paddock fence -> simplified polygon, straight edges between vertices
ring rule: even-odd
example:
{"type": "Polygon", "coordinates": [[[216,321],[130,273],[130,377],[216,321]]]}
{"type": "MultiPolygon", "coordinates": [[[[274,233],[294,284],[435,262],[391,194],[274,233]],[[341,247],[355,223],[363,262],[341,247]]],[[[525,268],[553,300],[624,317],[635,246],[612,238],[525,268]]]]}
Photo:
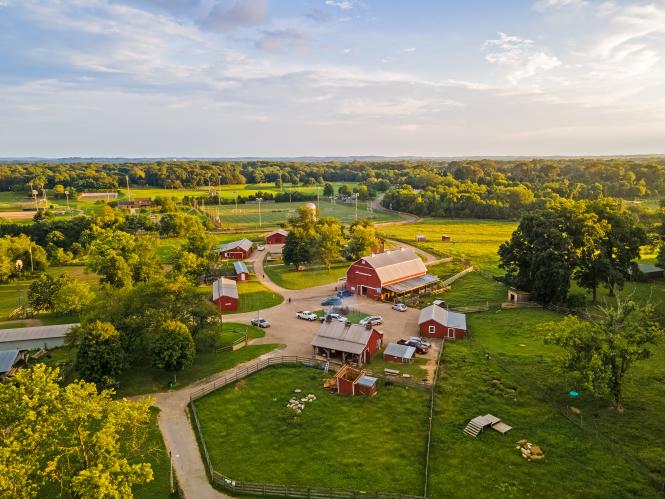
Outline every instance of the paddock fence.
{"type": "MultiPolygon", "coordinates": [[[[194,402],[212,392],[249,376],[270,366],[289,365],[300,365],[311,368],[320,369],[326,372],[336,372],[343,364],[310,357],[294,356],[282,356],[278,357],[268,357],[257,362],[237,368],[233,372],[211,381],[190,394],[189,410],[209,478],[212,484],[230,493],[270,497],[325,499],[424,499],[427,497],[397,493],[338,489],[322,487],[304,487],[287,485],[267,484],[239,481],[225,475],[214,469],[203,434],[194,402]]],[[[434,384],[418,382],[407,378],[392,378],[377,374],[371,374],[387,384],[415,387],[432,390],[434,384]]]]}

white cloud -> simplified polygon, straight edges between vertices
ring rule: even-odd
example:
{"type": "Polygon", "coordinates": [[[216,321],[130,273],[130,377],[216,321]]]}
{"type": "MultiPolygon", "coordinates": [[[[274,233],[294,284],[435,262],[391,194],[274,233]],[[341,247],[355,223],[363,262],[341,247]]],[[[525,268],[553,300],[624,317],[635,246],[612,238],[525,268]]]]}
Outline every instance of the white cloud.
{"type": "Polygon", "coordinates": [[[225,2],[220,1],[212,7],[207,16],[200,21],[201,25],[209,30],[226,32],[234,30],[238,28],[258,26],[264,24],[268,21],[268,4],[267,0],[237,0],[230,6],[225,2]]]}
{"type": "Polygon", "coordinates": [[[485,57],[487,61],[506,68],[508,72],[506,77],[514,84],[540,73],[553,69],[561,65],[561,61],[557,57],[549,55],[545,52],[536,48],[532,40],[499,32],[499,38],[486,41],[483,48],[489,52],[485,57]]]}
{"type": "Polygon", "coordinates": [[[270,30],[264,31],[259,39],[255,42],[255,46],[260,49],[265,51],[274,53],[290,51],[305,52],[309,50],[310,44],[310,39],[307,34],[293,29],[285,29],[281,30],[270,30]]]}
{"type": "Polygon", "coordinates": [[[325,3],[326,5],[333,6],[337,7],[343,10],[353,9],[353,4],[351,1],[347,0],[338,0],[340,1],[332,0],[326,0],[325,3]]]}
{"type": "Polygon", "coordinates": [[[585,0],[539,0],[534,4],[534,8],[538,10],[555,9],[559,9],[567,7],[578,7],[587,5],[589,3],[585,0]]]}

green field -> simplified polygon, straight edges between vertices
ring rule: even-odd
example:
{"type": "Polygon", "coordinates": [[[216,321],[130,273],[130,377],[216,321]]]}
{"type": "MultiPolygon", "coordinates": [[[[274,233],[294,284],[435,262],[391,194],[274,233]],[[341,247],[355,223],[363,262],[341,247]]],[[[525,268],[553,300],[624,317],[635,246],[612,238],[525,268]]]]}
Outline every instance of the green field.
{"type": "Polygon", "coordinates": [[[274,283],[286,289],[303,289],[330,283],[331,284],[336,283],[340,277],[344,277],[349,266],[349,262],[339,262],[331,265],[330,272],[325,265],[315,264],[306,266],[305,270],[301,271],[294,270],[292,266],[288,266],[281,263],[273,264],[266,264],[264,267],[265,272],[274,283]]]}
{"type": "Polygon", "coordinates": [[[503,273],[498,268],[499,259],[497,251],[501,243],[509,239],[517,224],[513,222],[488,220],[428,218],[414,224],[388,226],[381,228],[381,232],[388,237],[404,241],[425,250],[433,250],[439,254],[467,260],[475,267],[497,274],[503,273]],[[421,243],[416,241],[416,235],[426,235],[427,241],[421,243]],[[441,242],[441,235],[451,235],[451,242],[441,242]]]}
{"type": "Polygon", "coordinates": [[[442,374],[437,389],[429,497],[459,497],[459,491],[470,497],[656,497],[663,481],[662,470],[665,435],[660,429],[665,422],[662,402],[665,396],[665,385],[657,380],[665,379],[665,350],[660,346],[655,357],[637,366],[629,377],[626,394],[626,413],[620,414],[608,409],[609,402],[593,397],[581,390],[582,398],[571,400],[566,393],[573,388],[558,370],[560,351],[557,347],[544,345],[535,327],[544,321],[558,320],[560,316],[536,308],[468,315],[471,337],[469,341],[449,343],[443,357],[442,374]],[[469,419],[490,412],[514,428],[505,437],[488,429],[475,440],[461,433],[469,419]],[[527,462],[515,448],[514,442],[524,438],[542,447],[546,458],[538,462],[527,462]],[[582,410],[582,422],[569,411],[569,404],[582,410]]]}
{"type": "Polygon", "coordinates": [[[259,281],[252,275],[248,281],[238,283],[239,302],[237,310],[230,312],[224,312],[224,315],[249,312],[262,310],[276,306],[283,302],[284,298],[279,294],[270,290],[259,281]]]}
{"type": "Polygon", "coordinates": [[[382,386],[374,397],[346,397],[332,394],[322,388],[323,372],[299,367],[274,367],[257,373],[237,383],[214,392],[195,403],[207,446],[215,469],[234,479],[266,483],[408,493],[422,493],[422,485],[429,400],[429,391],[391,386],[382,386]],[[297,387],[304,394],[314,393],[318,399],[308,404],[297,421],[286,405],[297,387]]]}

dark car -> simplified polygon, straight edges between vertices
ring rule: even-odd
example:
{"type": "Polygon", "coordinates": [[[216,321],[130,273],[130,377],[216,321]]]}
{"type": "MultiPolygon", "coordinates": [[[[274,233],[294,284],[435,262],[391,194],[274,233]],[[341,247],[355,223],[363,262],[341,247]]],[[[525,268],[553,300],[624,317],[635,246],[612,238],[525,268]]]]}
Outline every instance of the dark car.
{"type": "Polygon", "coordinates": [[[337,296],[340,298],[344,298],[349,297],[354,295],[353,291],[349,290],[342,290],[344,291],[339,291],[337,292],[337,296]]]}
{"type": "Polygon", "coordinates": [[[416,341],[410,340],[406,340],[402,339],[397,341],[398,344],[410,346],[414,347],[416,351],[416,353],[421,354],[425,354],[429,351],[429,347],[416,341]]]}
{"type": "Polygon", "coordinates": [[[332,306],[341,305],[341,299],[337,297],[331,297],[324,299],[321,303],[322,306],[332,306]]]}

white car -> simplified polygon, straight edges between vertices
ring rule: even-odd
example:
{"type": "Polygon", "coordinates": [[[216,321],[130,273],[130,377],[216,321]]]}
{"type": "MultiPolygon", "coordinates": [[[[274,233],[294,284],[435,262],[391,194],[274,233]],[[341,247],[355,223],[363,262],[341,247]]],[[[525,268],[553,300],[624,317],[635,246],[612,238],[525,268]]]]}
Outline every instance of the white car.
{"type": "Polygon", "coordinates": [[[335,320],[341,322],[347,322],[348,320],[348,318],[339,314],[335,313],[332,313],[327,315],[327,317],[329,317],[333,320],[335,320]]]}
{"type": "Polygon", "coordinates": [[[381,316],[369,316],[364,318],[358,323],[361,325],[366,326],[364,325],[369,325],[373,326],[382,324],[383,320],[381,316]]]}
{"type": "Polygon", "coordinates": [[[296,314],[297,318],[299,319],[312,321],[319,320],[319,319],[318,315],[310,311],[298,311],[296,314]]]}
{"type": "Polygon", "coordinates": [[[257,250],[260,251],[264,251],[265,249],[265,245],[261,244],[257,246],[257,250]]]}
{"type": "Polygon", "coordinates": [[[422,345],[427,346],[425,347],[429,348],[431,347],[431,343],[428,341],[418,336],[413,336],[409,337],[409,340],[417,342],[422,345]]]}
{"type": "Polygon", "coordinates": [[[406,312],[407,308],[407,306],[403,303],[397,303],[391,306],[392,309],[401,312],[406,312]]]}

